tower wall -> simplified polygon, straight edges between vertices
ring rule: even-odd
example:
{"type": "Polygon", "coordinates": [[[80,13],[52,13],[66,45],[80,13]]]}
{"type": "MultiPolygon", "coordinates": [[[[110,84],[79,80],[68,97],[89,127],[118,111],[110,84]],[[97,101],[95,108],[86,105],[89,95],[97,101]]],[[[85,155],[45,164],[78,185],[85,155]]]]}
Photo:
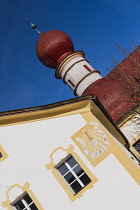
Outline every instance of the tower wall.
{"type": "Polygon", "coordinates": [[[101,78],[98,71],[95,70],[84,58],[84,53],[80,51],[75,53],[74,50],[73,43],[68,35],[60,31],[53,30],[40,35],[41,36],[37,43],[36,49],[37,55],[41,62],[45,65],[52,68],[57,68],[56,73],[56,78],[63,78],[64,82],[70,86],[74,92],[74,94],[79,96],[91,94],[97,96],[103,105],[111,116],[116,122],[122,118],[126,114],[135,108],[139,104],[139,100],[140,76],[139,72],[140,63],[139,65],[140,57],[140,46],[123,61],[108,75],[104,78],[101,78]]]}
{"type": "Polygon", "coordinates": [[[58,67],[56,71],[56,77],[58,78],[62,78],[64,82],[70,86],[76,95],[81,96],[82,94],[89,85],[95,81],[99,79],[101,79],[101,77],[98,71],[97,71],[90,65],[86,59],[84,59],[84,53],[80,51],[76,51],[78,52],[75,52],[66,57],[58,67]]]}

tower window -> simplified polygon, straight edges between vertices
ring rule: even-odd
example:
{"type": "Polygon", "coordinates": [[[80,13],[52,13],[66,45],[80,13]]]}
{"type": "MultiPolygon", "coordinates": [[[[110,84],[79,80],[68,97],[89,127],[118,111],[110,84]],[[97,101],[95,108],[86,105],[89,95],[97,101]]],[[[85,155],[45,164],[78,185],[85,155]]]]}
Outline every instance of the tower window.
{"type": "Polygon", "coordinates": [[[87,71],[92,72],[92,70],[86,65],[83,66],[87,69],[85,70],[89,70],[87,71]]]}
{"type": "Polygon", "coordinates": [[[76,87],[75,86],[70,79],[68,81],[72,87],[76,87]]]}
{"type": "Polygon", "coordinates": [[[87,185],[91,182],[91,180],[81,167],[74,158],[75,157],[70,156],[69,158],[65,160],[57,167],[56,167],[59,172],[68,185],[71,189],[74,195],[75,194],[76,194],[81,190],[87,185]]]}
{"type": "Polygon", "coordinates": [[[133,145],[133,146],[138,153],[140,154],[140,139],[134,144],[133,145]]]}
{"type": "Polygon", "coordinates": [[[38,210],[38,209],[31,198],[26,191],[25,193],[22,194],[24,195],[22,195],[11,204],[11,206],[15,207],[14,208],[14,209],[19,210],[38,210]]]}

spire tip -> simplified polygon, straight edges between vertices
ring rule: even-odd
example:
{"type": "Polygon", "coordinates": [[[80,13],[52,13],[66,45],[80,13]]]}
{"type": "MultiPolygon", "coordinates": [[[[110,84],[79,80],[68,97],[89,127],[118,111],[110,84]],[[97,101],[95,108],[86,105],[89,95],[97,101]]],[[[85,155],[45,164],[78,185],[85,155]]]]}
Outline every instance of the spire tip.
{"type": "Polygon", "coordinates": [[[37,28],[35,24],[33,24],[28,20],[30,19],[26,19],[27,22],[31,25],[32,29],[35,29],[38,33],[40,36],[42,34],[37,28]]]}

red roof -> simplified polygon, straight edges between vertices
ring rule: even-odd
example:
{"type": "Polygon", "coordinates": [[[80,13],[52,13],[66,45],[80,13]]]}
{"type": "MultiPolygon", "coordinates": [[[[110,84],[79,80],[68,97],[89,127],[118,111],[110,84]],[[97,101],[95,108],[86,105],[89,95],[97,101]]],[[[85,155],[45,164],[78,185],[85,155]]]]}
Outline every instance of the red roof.
{"type": "Polygon", "coordinates": [[[134,51],[118,65],[109,73],[106,77],[99,80],[90,85],[84,92],[82,95],[85,95],[92,94],[98,97],[98,98],[111,116],[114,120],[114,121],[118,121],[120,119],[126,114],[131,111],[137,106],[139,105],[140,99],[140,51],[140,47],[139,47],[134,51]]]}

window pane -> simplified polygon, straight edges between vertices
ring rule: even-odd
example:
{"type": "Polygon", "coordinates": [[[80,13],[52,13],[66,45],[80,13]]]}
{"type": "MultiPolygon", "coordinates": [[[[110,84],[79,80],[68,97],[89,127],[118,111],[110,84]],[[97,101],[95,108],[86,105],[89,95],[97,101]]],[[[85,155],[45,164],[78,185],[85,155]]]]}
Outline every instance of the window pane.
{"type": "Polygon", "coordinates": [[[77,164],[76,160],[72,157],[70,157],[67,161],[68,164],[72,167],[76,165],[77,164]]]}
{"type": "Polygon", "coordinates": [[[138,140],[133,146],[137,151],[140,155],[140,140],[138,140]]]}
{"type": "Polygon", "coordinates": [[[73,169],[74,171],[77,175],[78,176],[79,176],[84,172],[82,168],[78,165],[73,169]]]}
{"type": "Polygon", "coordinates": [[[38,210],[38,209],[34,203],[29,206],[31,210],[38,210]]]}
{"type": "Polygon", "coordinates": [[[62,175],[64,175],[67,171],[68,173],[68,169],[65,164],[63,164],[57,168],[62,175]]]}
{"type": "Polygon", "coordinates": [[[17,209],[18,210],[23,210],[25,207],[21,200],[19,200],[15,205],[15,206],[17,209]]]}
{"type": "Polygon", "coordinates": [[[2,153],[0,151],[0,159],[2,157],[2,153]]]}
{"type": "Polygon", "coordinates": [[[32,201],[32,200],[28,194],[27,194],[22,198],[28,203],[26,204],[30,204],[32,201]]]}
{"type": "Polygon", "coordinates": [[[78,193],[82,188],[82,186],[78,183],[80,182],[76,181],[70,185],[72,189],[73,189],[75,193],[78,193]]]}
{"type": "Polygon", "coordinates": [[[68,173],[68,174],[64,176],[65,180],[70,184],[71,182],[75,180],[75,178],[71,172],[68,173]]]}
{"type": "Polygon", "coordinates": [[[81,176],[80,179],[84,185],[86,185],[91,182],[91,179],[86,175],[88,174],[85,174],[81,176]]]}

